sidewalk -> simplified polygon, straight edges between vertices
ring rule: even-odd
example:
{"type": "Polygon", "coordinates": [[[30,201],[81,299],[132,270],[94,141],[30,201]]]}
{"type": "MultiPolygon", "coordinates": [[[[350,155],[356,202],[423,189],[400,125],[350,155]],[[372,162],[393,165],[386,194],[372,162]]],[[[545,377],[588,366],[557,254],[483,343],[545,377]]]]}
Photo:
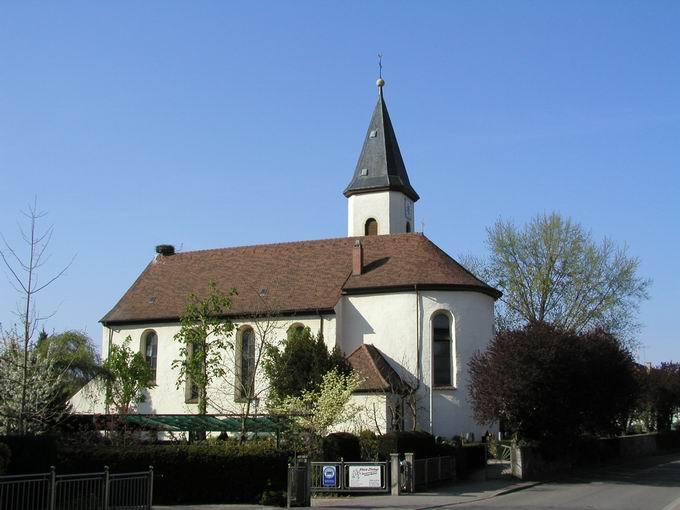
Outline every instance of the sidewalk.
{"type": "MultiPolygon", "coordinates": [[[[349,496],[343,495],[327,498],[313,498],[311,507],[330,509],[417,509],[421,510],[433,508],[438,508],[487,499],[533,486],[537,482],[523,482],[511,478],[490,480],[468,481],[441,486],[430,492],[423,492],[415,494],[405,494],[400,496],[382,495],[357,495],[349,496]]],[[[257,505],[198,505],[176,506],[154,506],[154,510],[241,510],[272,509],[277,508],[257,505]]]]}
{"type": "Polygon", "coordinates": [[[429,492],[421,492],[414,494],[405,494],[398,496],[385,495],[379,496],[358,496],[327,498],[315,498],[312,502],[312,507],[331,509],[416,509],[421,510],[446,507],[488,499],[536,485],[536,482],[524,482],[508,478],[476,481],[468,481],[441,486],[429,492]]]}

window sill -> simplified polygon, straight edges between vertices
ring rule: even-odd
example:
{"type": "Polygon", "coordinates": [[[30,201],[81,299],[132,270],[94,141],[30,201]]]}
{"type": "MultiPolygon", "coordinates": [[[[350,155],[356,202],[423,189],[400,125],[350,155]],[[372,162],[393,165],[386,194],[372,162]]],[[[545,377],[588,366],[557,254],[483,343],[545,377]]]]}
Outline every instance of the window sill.
{"type": "Polygon", "coordinates": [[[447,386],[435,386],[434,385],[433,390],[438,391],[447,391],[454,390],[458,389],[454,386],[450,385],[445,385],[447,386]]]}

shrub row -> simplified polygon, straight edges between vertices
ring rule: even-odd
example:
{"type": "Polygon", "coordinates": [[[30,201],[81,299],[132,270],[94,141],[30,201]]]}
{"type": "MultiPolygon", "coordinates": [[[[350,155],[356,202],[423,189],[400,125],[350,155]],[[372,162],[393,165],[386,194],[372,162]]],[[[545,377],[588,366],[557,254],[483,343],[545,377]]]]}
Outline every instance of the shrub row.
{"type": "Polygon", "coordinates": [[[154,468],[154,503],[161,504],[217,503],[230,502],[259,502],[263,497],[270,498],[272,494],[280,494],[286,490],[287,465],[290,453],[275,448],[270,444],[262,442],[250,442],[242,444],[229,441],[207,441],[193,444],[159,445],[148,445],[128,447],[100,446],[61,448],[58,454],[57,470],[61,473],[94,472],[102,471],[107,464],[112,472],[126,472],[146,470],[151,464],[154,468]]]}
{"type": "Polygon", "coordinates": [[[49,471],[51,465],[55,464],[57,457],[57,439],[53,436],[44,435],[42,436],[0,436],[0,444],[5,444],[11,452],[7,466],[7,473],[12,474],[19,474],[45,472],[49,471]]]}
{"type": "Polygon", "coordinates": [[[7,473],[11,456],[11,451],[9,447],[4,443],[0,443],[0,476],[7,473]]]}
{"type": "Polygon", "coordinates": [[[389,460],[391,453],[414,453],[417,458],[424,458],[438,456],[440,447],[436,442],[434,436],[426,432],[418,431],[409,431],[389,432],[380,436],[375,436],[372,432],[364,431],[358,436],[348,433],[342,432],[330,434],[324,438],[322,445],[324,460],[338,460],[342,457],[347,461],[372,460],[389,460]]]}
{"type": "Polygon", "coordinates": [[[362,460],[362,450],[360,438],[350,433],[342,432],[330,434],[323,439],[322,444],[323,461],[333,461],[342,458],[346,461],[358,461],[362,460]]]}
{"type": "Polygon", "coordinates": [[[342,458],[346,461],[363,460],[389,460],[391,453],[414,453],[416,458],[424,458],[442,456],[450,456],[456,458],[456,473],[458,478],[465,478],[471,471],[483,468],[486,462],[485,446],[481,444],[462,444],[438,443],[433,435],[420,431],[408,431],[390,432],[380,436],[375,436],[372,432],[364,431],[358,436],[347,433],[336,433],[328,435],[323,442],[323,461],[333,461],[342,458]]]}

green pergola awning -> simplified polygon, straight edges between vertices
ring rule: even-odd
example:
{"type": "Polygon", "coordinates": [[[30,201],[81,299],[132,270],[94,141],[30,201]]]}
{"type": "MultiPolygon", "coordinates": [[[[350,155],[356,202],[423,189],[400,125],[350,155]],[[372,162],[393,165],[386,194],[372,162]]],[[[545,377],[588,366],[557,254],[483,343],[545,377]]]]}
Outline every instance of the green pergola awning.
{"type": "MultiPolygon", "coordinates": [[[[149,429],[170,431],[211,432],[241,432],[242,418],[237,416],[221,417],[206,415],[128,415],[124,418],[130,423],[149,429]]],[[[246,417],[246,430],[250,432],[267,433],[274,433],[279,432],[286,428],[285,418],[268,416],[246,417]]]]}

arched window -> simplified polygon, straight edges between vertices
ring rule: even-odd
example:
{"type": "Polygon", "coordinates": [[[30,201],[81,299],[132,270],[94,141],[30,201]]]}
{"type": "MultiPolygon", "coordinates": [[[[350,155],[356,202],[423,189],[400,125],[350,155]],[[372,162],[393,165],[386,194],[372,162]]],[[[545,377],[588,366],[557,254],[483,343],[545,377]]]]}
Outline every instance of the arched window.
{"type": "Polygon", "coordinates": [[[303,324],[299,323],[294,323],[289,327],[287,331],[288,337],[290,337],[292,333],[293,334],[301,335],[304,331],[305,327],[303,324]]]}
{"type": "Polygon", "coordinates": [[[453,385],[452,374],[452,353],[451,330],[451,322],[448,315],[440,312],[434,316],[433,320],[432,341],[433,363],[433,387],[449,387],[453,385]]]}
{"type": "Polygon", "coordinates": [[[365,234],[366,236],[377,235],[378,233],[378,225],[377,221],[373,218],[370,218],[366,221],[365,226],[365,234]]]}
{"type": "Polygon", "coordinates": [[[150,331],[144,336],[143,349],[145,359],[151,371],[152,375],[150,382],[154,383],[156,382],[157,366],[158,338],[155,331],[150,331]]]}
{"type": "Polygon", "coordinates": [[[406,233],[410,233],[411,231],[411,224],[408,220],[406,223],[406,233]]]}
{"type": "Polygon", "coordinates": [[[253,329],[249,327],[242,330],[237,343],[236,364],[235,399],[238,401],[248,400],[253,398],[253,378],[255,359],[255,335],[253,329]]]}

